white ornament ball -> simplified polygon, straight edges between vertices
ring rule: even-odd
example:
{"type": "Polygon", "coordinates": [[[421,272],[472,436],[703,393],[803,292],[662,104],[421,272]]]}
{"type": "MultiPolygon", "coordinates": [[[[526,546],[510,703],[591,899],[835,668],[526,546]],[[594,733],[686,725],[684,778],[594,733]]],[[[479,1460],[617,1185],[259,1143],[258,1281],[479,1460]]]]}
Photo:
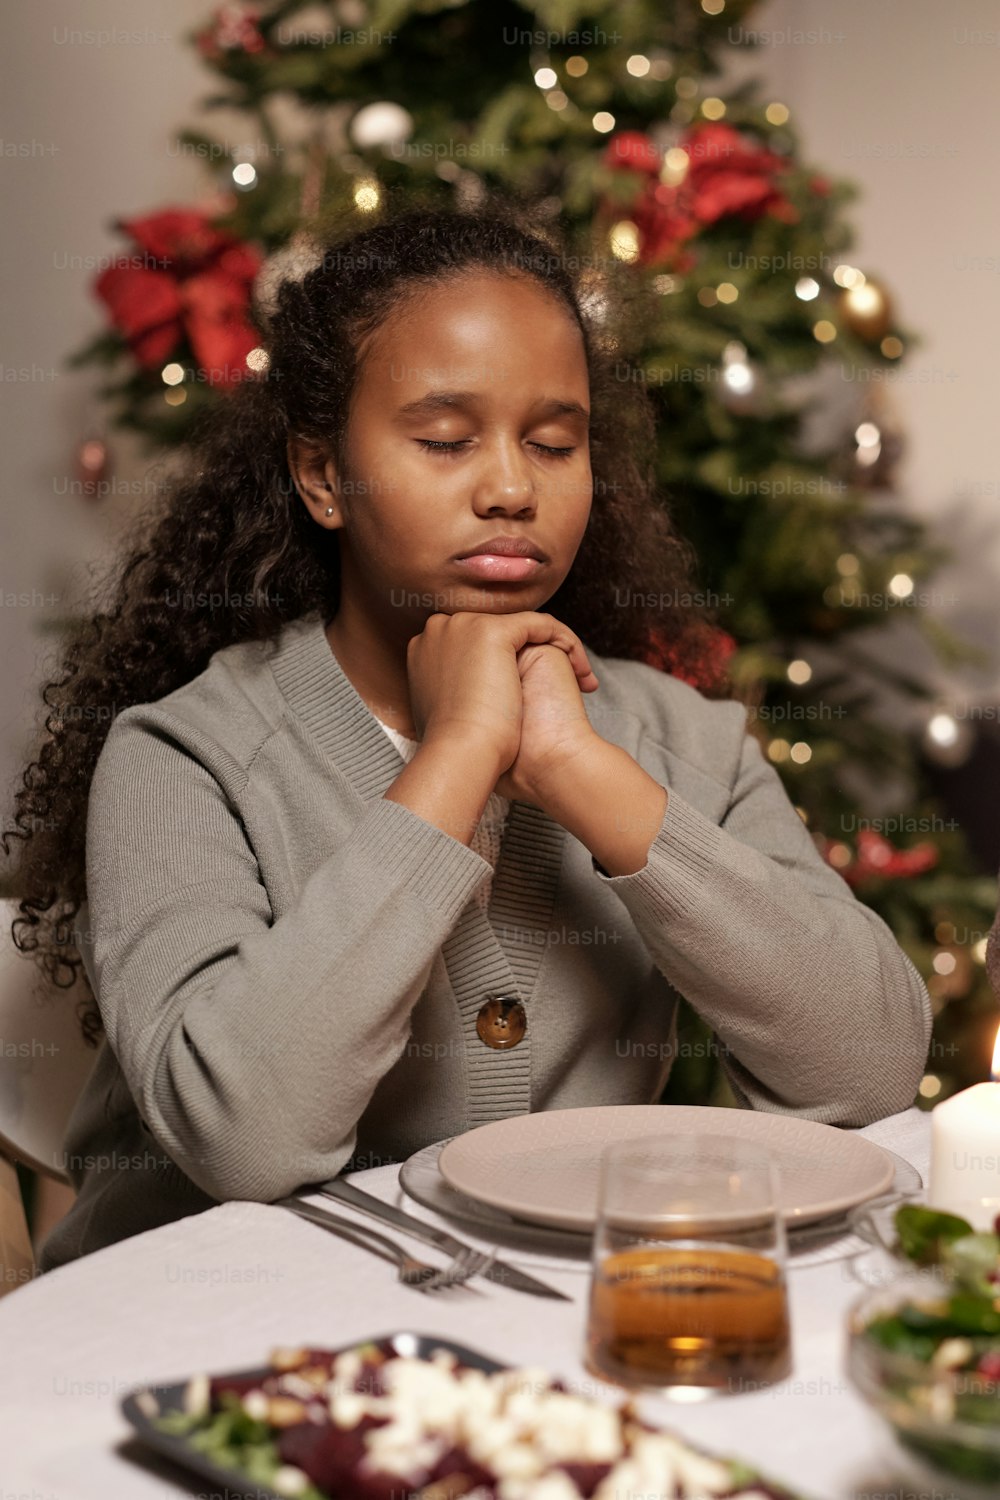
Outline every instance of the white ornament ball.
{"type": "Polygon", "coordinates": [[[351,138],[361,148],[377,147],[403,141],[412,134],[414,122],[411,115],[402,107],[387,100],[363,106],[354,116],[349,127],[351,138]]]}
{"type": "Polygon", "coordinates": [[[926,724],[922,737],[923,750],[928,759],[944,767],[954,767],[965,764],[972,750],[974,737],[966,718],[958,718],[949,708],[939,708],[932,712],[926,724]]]}

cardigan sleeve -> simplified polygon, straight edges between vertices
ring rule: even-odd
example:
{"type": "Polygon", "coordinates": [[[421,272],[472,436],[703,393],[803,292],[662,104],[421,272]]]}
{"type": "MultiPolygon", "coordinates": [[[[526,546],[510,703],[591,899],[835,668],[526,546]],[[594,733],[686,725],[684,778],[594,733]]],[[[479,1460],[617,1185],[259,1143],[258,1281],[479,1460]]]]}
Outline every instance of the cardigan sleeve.
{"type": "Polygon", "coordinates": [[[113,725],[94,770],[87,815],[87,890],[92,943],[88,957],[105,1032],[145,1126],[186,1175],[215,1199],[269,1200],[337,1174],[356,1148],[356,1125],[379,1081],[401,1056],[410,1034],[410,1017],[438,949],[490,865],[479,854],[394,800],[376,798],[361,811],[345,839],[320,862],[276,921],[244,823],[219,781],[188,747],[143,724],[126,710],[113,725]]]}
{"type": "Polygon", "coordinates": [[[921,977],[878,914],[856,899],[847,882],[826,864],[754,736],[745,733],[736,780],[721,824],[715,823],[670,787],[663,819],[641,870],[612,878],[593,860],[595,877],[618,893],[657,967],[714,1030],[722,1044],[722,1067],[741,1105],[856,1128],[911,1106],[925,1066],[932,1028],[931,1001],[921,977]]]}

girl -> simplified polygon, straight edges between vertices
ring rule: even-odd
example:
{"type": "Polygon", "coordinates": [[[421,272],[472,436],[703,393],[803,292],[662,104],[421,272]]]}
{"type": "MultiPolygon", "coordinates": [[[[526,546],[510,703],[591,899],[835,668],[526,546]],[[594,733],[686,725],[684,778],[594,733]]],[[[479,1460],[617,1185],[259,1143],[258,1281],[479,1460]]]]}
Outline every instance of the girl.
{"type": "Polygon", "coordinates": [[[613,378],[621,348],[595,323],[556,246],[492,207],[473,213],[416,209],[330,246],[303,280],[283,283],[265,344],[267,364],[200,439],[200,469],[165,501],[122,572],[113,609],[96,614],[69,649],[47,737],[18,794],[23,938],[55,979],[84,962],[92,998],[80,1020],[101,1049],[66,1136],[67,1166],[79,1197],[41,1249],[42,1269],[233,1197],[268,1201],[346,1169],[400,1161],[426,1144],[500,1117],[537,1110],[657,1101],[671,1068],[680,995],[710,1024],[739,1105],[856,1127],[911,1105],[931,1035],[928,992],[884,924],[823,861],[736,703],[701,693],[679,675],[704,649],[706,622],[692,606],[687,557],[651,487],[651,409],[637,386],[613,378]],[[104,718],[67,710],[100,701],[119,710],[102,741],[104,718]],[[654,635],[677,676],[648,663],[654,635]]]}

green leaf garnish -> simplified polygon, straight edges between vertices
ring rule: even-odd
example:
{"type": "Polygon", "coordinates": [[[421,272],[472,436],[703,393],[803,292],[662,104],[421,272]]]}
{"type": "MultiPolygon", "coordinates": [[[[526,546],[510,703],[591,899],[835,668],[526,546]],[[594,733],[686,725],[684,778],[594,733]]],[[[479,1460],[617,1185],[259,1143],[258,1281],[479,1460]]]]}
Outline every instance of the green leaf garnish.
{"type": "Polygon", "coordinates": [[[894,1222],[901,1249],[906,1256],[919,1264],[935,1264],[940,1262],[944,1248],[951,1242],[972,1233],[972,1225],[958,1215],[920,1205],[904,1204],[895,1211],[894,1222]]]}
{"type": "Polygon", "coordinates": [[[989,1280],[990,1274],[1000,1270],[1000,1238],[992,1232],[981,1232],[962,1236],[943,1246],[941,1255],[942,1263],[955,1273],[956,1277],[981,1295],[992,1299],[1000,1294],[1000,1287],[989,1280]]]}
{"type": "Polygon", "coordinates": [[[202,1414],[185,1412],[181,1409],[176,1409],[154,1419],[155,1425],[167,1433],[178,1436],[187,1434],[201,1423],[203,1419],[202,1414]]]}

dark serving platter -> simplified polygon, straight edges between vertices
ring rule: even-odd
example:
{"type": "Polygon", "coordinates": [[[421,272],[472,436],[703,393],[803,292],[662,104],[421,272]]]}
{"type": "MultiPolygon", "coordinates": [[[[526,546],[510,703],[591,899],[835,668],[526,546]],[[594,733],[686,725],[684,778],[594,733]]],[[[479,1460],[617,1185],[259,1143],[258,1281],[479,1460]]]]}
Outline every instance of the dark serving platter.
{"type": "MultiPolygon", "coordinates": [[[[212,1491],[198,1490],[198,1500],[277,1500],[289,1500],[288,1496],[254,1481],[236,1467],[221,1466],[188,1442],[185,1435],[172,1433],[157,1426],[155,1416],[145,1409],[155,1400],[160,1418],[184,1411],[183,1396],[189,1381],[185,1380],[140,1388],[121,1400],[122,1413],[143,1443],[172,1463],[216,1486],[212,1491]]],[[[404,1357],[428,1359],[435,1350],[449,1351],[461,1365],[492,1374],[512,1367],[444,1337],[405,1330],[360,1340],[331,1351],[335,1356],[375,1345],[383,1353],[404,1357]]],[[[773,1500],[805,1500],[798,1493],[769,1480],[748,1463],[740,1467],[753,1472],[755,1488],[773,1500]]],[[[256,1383],[275,1373],[272,1366],[266,1365],[238,1371],[206,1372],[211,1378],[256,1383]]],[[[709,1454],[704,1449],[674,1432],[693,1452],[709,1454]]],[[[739,1463],[733,1456],[713,1455],[721,1462],[739,1463]]],[[[746,1488],[752,1482],[747,1478],[738,1488],[746,1488]]]]}
{"type": "MultiPolygon", "coordinates": [[[[288,1500],[288,1496],[250,1481],[235,1468],[222,1467],[188,1443],[185,1437],[164,1431],[143,1408],[143,1401],[150,1396],[156,1400],[161,1416],[182,1411],[184,1392],[188,1383],[186,1379],[175,1383],[151,1386],[132,1392],[121,1401],[121,1411],[143,1442],[163,1456],[217,1485],[221,1496],[234,1500],[288,1500]]],[[[384,1351],[407,1357],[428,1358],[434,1349],[444,1349],[465,1365],[490,1374],[508,1367],[476,1351],[442,1337],[403,1331],[356,1341],[332,1351],[338,1355],[374,1344],[384,1351]]],[[[259,1381],[275,1372],[269,1365],[239,1371],[211,1372],[226,1379],[259,1381]]],[[[215,1500],[201,1492],[200,1500],[215,1500]]]]}

